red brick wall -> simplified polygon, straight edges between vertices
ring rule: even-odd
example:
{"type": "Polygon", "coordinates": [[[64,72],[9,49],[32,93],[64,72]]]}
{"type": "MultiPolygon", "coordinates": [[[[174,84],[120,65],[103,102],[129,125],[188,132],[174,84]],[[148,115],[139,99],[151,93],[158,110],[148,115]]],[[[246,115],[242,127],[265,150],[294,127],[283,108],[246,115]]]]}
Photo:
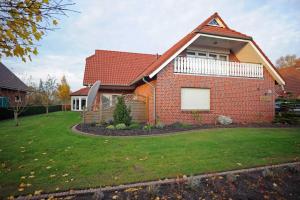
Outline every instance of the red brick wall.
{"type": "Polygon", "coordinates": [[[270,122],[273,119],[274,115],[275,86],[274,81],[268,72],[264,69],[264,79],[229,78],[223,77],[200,76],[190,75],[181,75],[173,73],[173,63],[170,64],[157,74],[156,101],[157,115],[162,122],[166,124],[174,123],[178,121],[188,123],[196,123],[191,112],[185,111],[181,111],[181,88],[184,87],[210,88],[211,99],[210,100],[211,110],[208,112],[201,112],[203,120],[202,123],[215,123],[216,117],[219,115],[224,115],[229,116],[233,119],[235,123],[250,123],[266,121],[270,122]],[[265,94],[268,90],[272,90],[272,94],[269,96],[265,96],[265,94]]]}
{"type": "Polygon", "coordinates": [[[16,104],[15,101],[15,96],[20,96],[22,100],[22,101],[26,101],[25,98],[26,92],[23,92],[12,90],[1,88],[0,89],[0,96],[4,97],[8,97],[9,99],[9,106],[14,106],[16,104]]]}

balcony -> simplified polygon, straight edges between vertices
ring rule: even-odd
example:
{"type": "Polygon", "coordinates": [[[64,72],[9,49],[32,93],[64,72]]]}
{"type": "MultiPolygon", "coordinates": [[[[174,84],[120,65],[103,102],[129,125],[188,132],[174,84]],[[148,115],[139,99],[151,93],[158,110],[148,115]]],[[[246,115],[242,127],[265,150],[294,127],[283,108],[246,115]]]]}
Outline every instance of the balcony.
{"type": "Polygon", "coordinates": [[[263,79],[263,65],[261,64],[247,63],[233,62],[217,60],[200,58],[190,57],[176,57],[174,65],[174,73],[197,75],[219,76],[232,77],[254,78],[263,79]]]}

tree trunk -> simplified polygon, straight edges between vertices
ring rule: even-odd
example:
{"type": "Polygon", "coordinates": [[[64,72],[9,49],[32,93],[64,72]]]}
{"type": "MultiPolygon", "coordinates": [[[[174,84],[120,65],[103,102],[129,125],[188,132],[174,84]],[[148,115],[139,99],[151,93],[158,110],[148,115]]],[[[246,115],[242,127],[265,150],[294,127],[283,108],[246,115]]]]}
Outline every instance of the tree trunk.
{"type": "Polygon", "coordinates": [[[48,105],[46,108],[46,114],[48,117],[48,105]]]}
{"type": "Polygon", "coordinates": [[[14,115],[15,125],[18,126],[19,126],[18,116],[18,112],[16,111],[14,111],[14,115]]]}

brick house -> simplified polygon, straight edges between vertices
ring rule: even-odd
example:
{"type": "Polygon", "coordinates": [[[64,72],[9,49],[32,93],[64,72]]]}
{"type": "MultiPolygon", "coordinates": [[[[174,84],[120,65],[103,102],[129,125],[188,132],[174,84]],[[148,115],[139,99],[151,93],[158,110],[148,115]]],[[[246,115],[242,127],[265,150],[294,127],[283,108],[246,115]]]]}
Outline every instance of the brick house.
{"type": "Polygon", "coordinates": [[[283,92],[281,91],[279,92],[279,96],[288,97],[293,98],[300,99],[300,60],[298,60],[293,66],[281,68],[279,70],[280,75],[283,77],[286,83],[284,89],[285,91],[283,92]]]}
{"type": "Polygon", "coordinates": [[[14,74],[2,63],[0,63],[0,107],[3,107],[14,106],[18,103],[25,101],[25,97],[28,90],[28,87],[14,74]]]}
{"type": "Polygon", "coordinates": [[[271,62],[251,37],[231,29],[227,25],[216,12],[161,55],[101,50],[96,50],[94,55],[86,58],[86,63],[83,84],[89,86],[99,79],[101,83],[96,100],[100,110],[105,105],[114,105],[117,95],[132,94],[146,97],[147,121],[153,123],[158,120],[163,123],[168,124],[176,122],[195,123],[195,113],[200,114],[202,119],[202,123],[214,123],[218,115],[230,116],[236,123],[248,123],[266,121],[271,121],[274,115],[275,85],[285,85],[284,81],[271,62]]]}

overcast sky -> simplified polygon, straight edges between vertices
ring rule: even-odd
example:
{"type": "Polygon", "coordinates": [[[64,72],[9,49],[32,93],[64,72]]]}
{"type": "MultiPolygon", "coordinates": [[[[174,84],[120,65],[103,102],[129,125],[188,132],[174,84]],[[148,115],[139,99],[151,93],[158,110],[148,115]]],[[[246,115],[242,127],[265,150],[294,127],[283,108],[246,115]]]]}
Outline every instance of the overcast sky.
{"type": "Polygon", "coordinates": [[[230,28],[252,36],[274,63],[281,55],[292,54],[300,55],[300,0],[223,0],[125,0],[73,0],[76,4],[73,8],[81,13],[72,13],[66,18],[61,18],[58,30],[48,33],[39,44],[39,56],[33,56],[33,62],[25,63],[17,59],[3,58],[2,62],[20,77],[32,77],[36,82],[40,78],[45,79],[48,74],[55,77],[59,81],[62,75],[66,75],[73,91],[82,87],[85,58],[93,54],[96,49],[115,50],[146,53],[162,53],[215,12],[217,11],[230,28]]]}

